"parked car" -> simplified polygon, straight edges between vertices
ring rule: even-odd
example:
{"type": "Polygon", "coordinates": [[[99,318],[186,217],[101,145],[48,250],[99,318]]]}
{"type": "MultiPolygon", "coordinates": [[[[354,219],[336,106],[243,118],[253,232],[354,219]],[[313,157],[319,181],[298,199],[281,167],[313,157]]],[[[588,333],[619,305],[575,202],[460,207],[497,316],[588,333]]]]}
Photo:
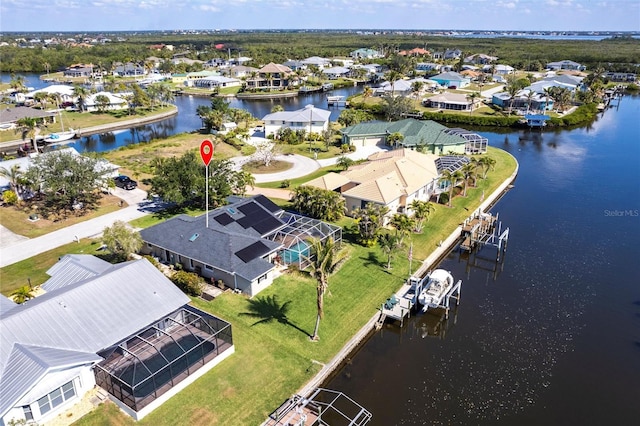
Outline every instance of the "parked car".
{"type": "Polygon", "coordinates": [[[114,178],[114,179],[116,186],[122,188],[126,190],[132,190],[136,188],[138,183],[127,176],[123,175],[121,175],[114,178]]]}

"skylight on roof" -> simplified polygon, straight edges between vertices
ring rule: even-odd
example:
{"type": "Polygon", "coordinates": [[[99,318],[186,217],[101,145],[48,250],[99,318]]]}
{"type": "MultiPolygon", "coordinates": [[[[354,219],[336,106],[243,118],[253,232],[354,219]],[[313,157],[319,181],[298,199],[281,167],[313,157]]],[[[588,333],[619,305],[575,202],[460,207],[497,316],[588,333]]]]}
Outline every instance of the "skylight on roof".
{"type": "Polygon", "coordinates": [[[199,234],[198,233],[194,233],[189,239],[190,242],[194,242],[199,236],[199,234]]]}

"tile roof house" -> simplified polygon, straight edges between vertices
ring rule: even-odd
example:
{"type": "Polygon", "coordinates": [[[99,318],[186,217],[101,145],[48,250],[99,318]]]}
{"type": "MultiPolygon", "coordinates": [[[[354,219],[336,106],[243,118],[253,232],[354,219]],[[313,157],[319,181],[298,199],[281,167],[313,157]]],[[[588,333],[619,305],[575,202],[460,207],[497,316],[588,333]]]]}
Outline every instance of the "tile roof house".
{"type": "Polygon", "coordinates": [[[451,129],[431,120],[421,121],[410,118],[394,122],[367,122],[361,123],[341,129],[343,143],[359,146],[386,145],[388,136],[396,132],[402,134],[404,138],[399,144],[403,147],[413,148],[417,146],[424,146],[425,151],[438,155],[451,153],[464,154],[475,154],[487,152],[487,139],[476,134],[459,129],[451,129]]]}
{"type": "Polygon", "coordinates": [[[290,264],[295,262],[301,270],[308,265],[309,250],[306,240],[312,237],[322,239],[327,236],[332,236],[336,242],[341,240],[341,228],[286,212],[262,195],[248,198],[241,198],[228,205],[209,212],[208,228],[206,215],[195,217],[181,215],[140,231],[144,244],[141,251],[170,264],[180,264],[186,270],[195,272],[212,281],[222,280],[226,286],[252,297],[270,285],[275,277],[278,263],[290,264]],[[305,225],[299,226],[302,221],[305,225]]]}
{"type": "Polygon", "coordinates": [[[289,76],[294,72],[288,67],[281,64],[277,64],[272,62],[259,69],[259,80],[257,80],[257,86],[268,88],[283,88],[289,85],[289,76]]]}
{"type": "Polygon", "coordinates": [[[352,212],[355,208],[364,208],[368,203],[372,203],[385,206],[389,208],[388,218],[396,213],[406,211],[414,199],[428,201],[434,193],[438,186],[438,172],[435,162],[437,157],[431,154],[423,154],[407,148],[373,154],[366,163],[350,167],[347,171],[326,178],[324,182],[317,178],[307,184],[321,188],[323,184],[328,184],[327,189],[338,184],[345,201],[348,212],[352,212]]]}
{"type": "Polygon", "coordinates": [[[310,104],[301,109],[293,111],[281,111],[268,114],[263,117],[265,128],[265,137],[275,134],[282,128],[285,127],[295,130],[303,130],[309,133],[321,133],[328,129],[329,122],[331,111],[318,108],[310,104]]]}
{"type": "Polygon", "coordinates": [[[58,285],[43,295],[18,305],[0,296],[0,424],[23,420],[46,423],[75,404],[96,385],[102,387],[113,401],[134,418],[140,419],[234,352],[230,324],[188,305],[190,300],[154,266],[145,259],[132,261],[106,267],[88,257],[76,258],[50,270],[58,285]],[[74,270],[87,272],[67,276],[74,270]]]}

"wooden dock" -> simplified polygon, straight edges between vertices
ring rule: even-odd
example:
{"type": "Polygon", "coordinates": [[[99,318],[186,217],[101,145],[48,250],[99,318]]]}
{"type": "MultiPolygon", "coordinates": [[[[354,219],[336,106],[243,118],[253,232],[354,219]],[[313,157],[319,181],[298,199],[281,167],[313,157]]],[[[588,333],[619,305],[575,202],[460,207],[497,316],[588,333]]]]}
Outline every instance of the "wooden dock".
{"type": "Polygon", "coordinates": [[[497,259],[499,259],[506,249],[509,235],[509,228],[502,229],[502,224],[499,220],[498,214],[494,215],[479,209],[466,219],[461,228],[461,238],[460,249],[466,251],[471,252],[478,247],[487,245],[491,245],[498,248],[498,252],[497,259]]]}

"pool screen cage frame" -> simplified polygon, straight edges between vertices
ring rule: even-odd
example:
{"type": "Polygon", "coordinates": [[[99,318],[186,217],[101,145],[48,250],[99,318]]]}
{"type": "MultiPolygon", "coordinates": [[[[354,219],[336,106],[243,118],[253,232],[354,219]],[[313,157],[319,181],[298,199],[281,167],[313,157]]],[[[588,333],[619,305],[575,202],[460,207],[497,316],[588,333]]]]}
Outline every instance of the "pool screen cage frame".
{"type": "Polygon", "coordinates": [[[291,212],[284,211],[279,214],[279,219],[286,224],[265,237],[270,240],[281,243],[285,247],[278,254],[282,262],[289,265],[294,264],[298,269],[303,270],[310,266],[312,259],[309,253],[309,241],[315,239],[323,242],[329,238],[332,238],[337,246],[341,246],[342,236],[342,228],[316,219],[296,214],[291,212]],[[285,262],[287,257],[296,259],[292,262],[285,262]],[[289,257],[283,254],[288,251],[289,257]]]}
{"type": "Polygon", "coordinates": [[[137,412],[158,398],[233,345],[231,324],[223,320],[190,306],[184,306],[99,354],[105,359],[94,367],[95,383],[123,403],[137,412]]]}

